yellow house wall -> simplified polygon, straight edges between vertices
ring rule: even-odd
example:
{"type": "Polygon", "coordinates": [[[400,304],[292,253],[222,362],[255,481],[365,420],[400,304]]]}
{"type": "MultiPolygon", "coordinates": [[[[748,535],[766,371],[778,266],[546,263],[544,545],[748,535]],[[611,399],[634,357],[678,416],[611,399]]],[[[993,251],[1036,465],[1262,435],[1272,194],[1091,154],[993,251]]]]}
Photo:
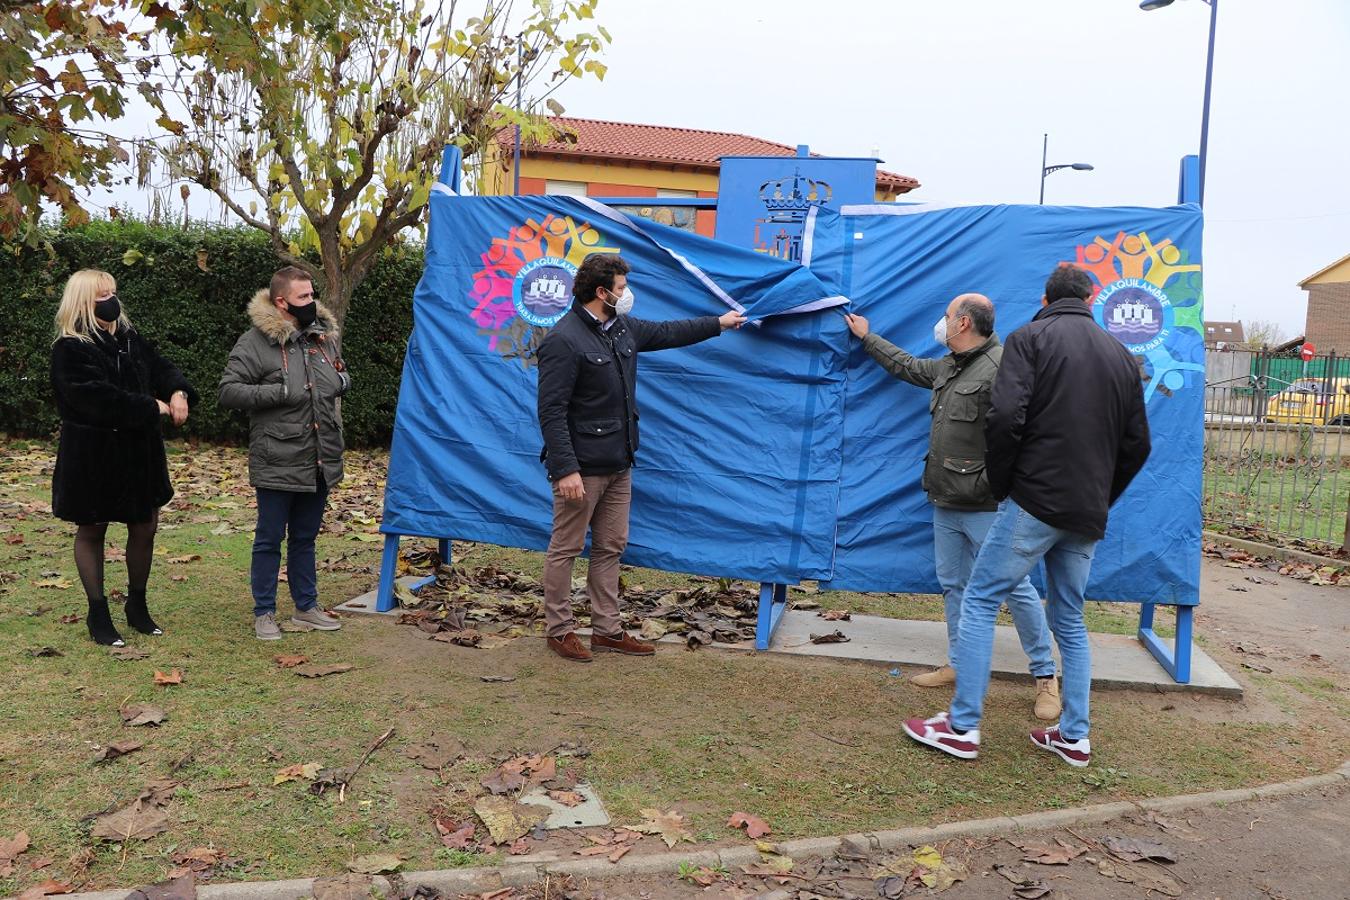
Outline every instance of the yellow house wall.
{"type": "Polygon", "coordinates": [[[1304,282],[1304,286],[1319,284],[1337,284],[1350,282],[1350,258],[1347,258],[1316,277],[1304,282]]]}
{"type": "MultiPolygon", "coordinates": [[[[521,160],[521,177],[590,183],[633,185],[653,188],[710,192],[717,192],[719,185],[718,175],[714,173],[675,171],[611,162],[581,162],[569,160],[542,159],[525,156],[521,160]]],[[[510,194],[513,182],[510,157],[503,154],[505,166],[487,164],[482,194],[490,195],[510,194]]],[[[878,189],[875,193],[875,201],[888,202],[896,199],[895,193],[878,189]]]]}

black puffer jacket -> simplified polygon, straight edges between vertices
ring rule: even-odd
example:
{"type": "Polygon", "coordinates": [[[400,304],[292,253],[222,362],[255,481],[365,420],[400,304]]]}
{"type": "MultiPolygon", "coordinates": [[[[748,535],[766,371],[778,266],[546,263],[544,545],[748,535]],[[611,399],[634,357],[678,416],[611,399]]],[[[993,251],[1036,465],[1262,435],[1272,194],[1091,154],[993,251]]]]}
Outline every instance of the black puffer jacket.
{"type": "Polygon", "coordinates": [[[119,329],[115,336],[99,329],[88,342],[71,336],[58,339],[52,349],[51,378],[62,426],[52,484],[52,510],[58,518],[79,524],[112,522],[145,523],[174,495],[167,469],[157,400],[168,402],[176,391],[185,391],[192,407],[198,398],[179,370],[133,329],[119,329]]]}
{"type": "Polygon", "coordinates": [[[1125,347],[1098,326],[1085,302],[1075,299],[1061,299],[1044,307],[1031,322],[1009,335],[993,388],[986,423],[986,468],[992,493],[998,500],[1008,497],[1045,524],[1100,540],[1105,534],[1108,510],[1147,461],[1151,446],[1139,367],[1125,347]]]}
{"type": "Polygon", "coordinates": [[[618,473],[632,466],[639,443],[638,410],[635,400],[638,353],[690,345],[715,336],[722,331],[717,316],[652,323],[629,316],[618,316],[607,331],[585,310],[574,308],[551,330],[539,347],[538,415],[545,446],[540,459],[546,462],[549,480],[556,480],[577,471],[586,476],[618,473]]]}

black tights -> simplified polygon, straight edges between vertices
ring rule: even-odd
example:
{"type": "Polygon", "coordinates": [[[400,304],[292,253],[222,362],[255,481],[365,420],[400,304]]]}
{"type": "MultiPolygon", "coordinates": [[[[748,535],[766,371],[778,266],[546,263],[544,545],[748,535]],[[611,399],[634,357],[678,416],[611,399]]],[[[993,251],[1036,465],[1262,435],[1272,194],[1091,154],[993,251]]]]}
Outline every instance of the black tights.
{"type": "MultiPolygon", "coordinates": [[[[78,526],[75,542],[75,558],[80,580],[88,598],[93,601],[104,597],[104,563],[107,523],[78,526]]],[[[154,541],[158,523],[158,511],[147,521],[128,525],[126,556],[129,589],[133,592],[145,592],[152,561],[154,541]]]]}

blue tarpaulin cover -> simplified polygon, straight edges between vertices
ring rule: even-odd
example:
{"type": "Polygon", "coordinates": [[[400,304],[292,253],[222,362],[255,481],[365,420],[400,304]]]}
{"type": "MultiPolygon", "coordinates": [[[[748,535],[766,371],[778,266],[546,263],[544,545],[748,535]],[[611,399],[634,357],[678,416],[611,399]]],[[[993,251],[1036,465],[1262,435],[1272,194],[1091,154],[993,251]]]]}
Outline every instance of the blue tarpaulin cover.
{"type": "Polygon", "coordinates": [[[654,320],[719,314],[736,305],[758,323],[691,347],[642,355],[637,399],[642,426],[627,563],[676,571],[789,583],[815,578],[836,589],[934,591],[930,507],[919,486],[929,421],[926,392],[893,379],[871,361],[849,334],[840,312],[845,296],[880,334],[919,355],[939,355],[930,330],[952,296],[970,290],[994,299],[1001,335],[1032,318],[1047,274],[1062,260],[1081,264],[1098,280],[1097,319],[1140,359],[1154,435],[1154,457],[1112,513],[1109,534],[1098,550],[1089,595],[1099,599],[1192,603],[1198,598],[1203,371],[1199,209],[867,206],[811,215],[802,266],[614,212],[582,197],[460,197],[438,192],[432,198],[425,271],[414,298],[414,318],[396,416],[382,531],[541,549],[548,544],[552,500],[539,455],[534,349],[570,304],[571,274],[589,252],[618,252],[630,263],[636,315],[654,320]]]}

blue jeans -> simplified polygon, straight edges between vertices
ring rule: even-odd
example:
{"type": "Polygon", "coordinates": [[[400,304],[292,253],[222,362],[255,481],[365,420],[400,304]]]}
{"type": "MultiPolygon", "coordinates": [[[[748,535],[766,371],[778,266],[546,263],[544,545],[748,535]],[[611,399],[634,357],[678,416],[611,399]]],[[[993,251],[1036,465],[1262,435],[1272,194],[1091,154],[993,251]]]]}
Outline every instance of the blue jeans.
{"type": "Polygon", "coordinates": [[[290,594],[298,612],[315,608],[318,598],[315,552],[315,540],[320,529],[328,495],[327,486],[321,474],[316,478],[319,484],[317,492],[297,492],[257,488],[257,523],[253,545],[250,576],[255,616],[276,612],[276,598],[282,539],[287,538],[287,571],[290,594]]]}
{"type": "MultiPolygon", "coordinates": [[[[962,602],[976,557],[997,514],[993,511],[973,511],[953,510],[935,506],[933,512],[935,561],[938,580],[942,587],[949,644],[949,659],[954,659],[962,611],[962,602]]],[[[1056,671],[1051,646],[1051,639],[1041,598],[1027,577],[1018,584],[1006,601],[1022,646],[1029,660],[1031,674],[1036,678],[1053,677],[1056,671]]]]}
{"type": "Polygon", "coordinates": [[[953,661],[957,676],[956,690],[949,714],[952,728],[963,732],[979,726],[990,674],[995,619],[1001,605],[1040,561],[1044,560],[1047,592],[1047,620],[1059,648],[1063,668],[1061,734],[1067,740],[1078,740],[1089,736],[1090,650],[1083,614],[1084,594],[1097,541],[1090,538],[1046,525],[1009,499],[1002,502],[977,556],[963,599],[961,623],[953,661]]]}

